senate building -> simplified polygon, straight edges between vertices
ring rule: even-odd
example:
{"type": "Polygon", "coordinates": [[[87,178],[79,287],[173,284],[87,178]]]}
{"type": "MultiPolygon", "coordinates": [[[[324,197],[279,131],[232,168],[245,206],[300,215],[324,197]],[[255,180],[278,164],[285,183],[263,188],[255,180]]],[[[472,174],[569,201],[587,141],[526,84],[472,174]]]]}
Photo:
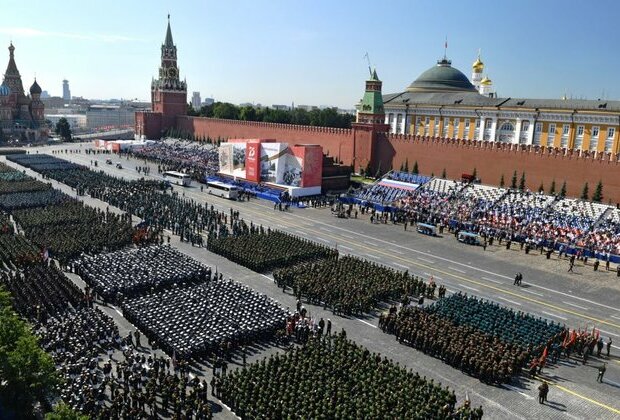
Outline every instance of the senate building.
{"type": "Polygon", "coordinates": [[[515,144],[539,146],[595,152],[618,153],[620,148],[618,138],[620,126],[620,101],[598,100],[505,98],[497,97],[494,92],[491,80],[483,76],[484,65],[479,56],[472,66],[471,80],[463,73],[451,65],[451,61],[445,57],[423,73],[401,92],[383,95],[385,121],[391,133],[447,138],[465,139],[515,144]]]}

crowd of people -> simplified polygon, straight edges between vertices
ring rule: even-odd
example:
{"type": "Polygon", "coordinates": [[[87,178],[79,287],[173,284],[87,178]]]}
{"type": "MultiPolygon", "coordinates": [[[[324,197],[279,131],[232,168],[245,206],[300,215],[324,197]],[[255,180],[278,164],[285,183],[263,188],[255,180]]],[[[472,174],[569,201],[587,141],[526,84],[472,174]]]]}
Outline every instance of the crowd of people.
{"type": "Polygon", "coordinates": [[[97,255],[85,256],[75,261],[72,265],[76,273],[99,295],[108,301],[122,302],[124,298],[134,297],[175,285],[203,282],[211,277],[211,268],[204,265],[168,245],[155,245],[134,249],[128,249],[97,255]]]}
{"type": "Polygon", "coordinates": [[[202,180],[207,176],[215,174],[219,169],[218,150],[215,146],[186,141],[169,139],[169,140],[162,141],[140,148],[133,149],[130,154],[137,158],[152,162],[158,164],[158,172],[162,173],[166,171],[175,171],[187,173],[197,180],[202,180]]]}
{"type": "Polygon", "coordinates": [[[430,297],[434,295],[436,286],[434,282],[425,283],[421,278],[366,260],[351,256],[344,256],[288,266],[274,271],[273,276],[278,286],[283,288],[291,287],[295,295],[299,297],[305,297],[311,302],[330,306],[335,313],[350,315],[368,313],[378,306],[380,302],[409,300],[412,296],[416,301],[420,295],[430,297]]]}
{"type": "Polygon", "coordinates": [[[404,305],[399,312],[394,306],[387,314],[380,315],[379,326],[384,332],[395,335],[399,341],[407,344],[487,383],[508,383],[511,377],[519,374],[533,360],[540,360],[547,347],[556,340],[562,340],[566,335],[565,328],[556,323],[537,318],[529,314],[503,307],[459,292],[423,308],[404,305]]]}
{"type": "Polygon", "coordinates": [[[14,235],[12,231],[0,233],[0,262],[4,264],[7,269],[12,269],[17,265],[24,265],[39,262],[43,259],[40,250],[29,241],[22,235],[14,235]]]}
{"type": "Polygon", "coordinates": [[[434,179],[425,183],[418,178],[410,180],[405,172],[391,172],[384,179],[354,194],[355,202],[371,208],[376,205],[387,206],[395,213],[391,218],[395,221],[413,224],[418,222],[447,227],[454,231],[464,230],[479,234],[486,238],[492,238],[527,244],[529,249],[549,249],[556,250],[562,245],[574,250],[579,249],[606,260],[612,255],[620,255],[620,217],[617,210],[607,205],[525,190],[509,189],[452,181],[450,188],[445,188],[446,180],[434,179]],[[410,187],[392,184],[390,180],[398,180],[411,184],[410,187]]]}
{"type": "Polygon", "coordinates": [[[401,418],[405,419],[424,418],[480,419],[483,414],[482,407],[474,408],[468,399],[457,407],[457,398],[453,390],[404,368],[386,358],[371,352],[347,339],[344,331],[338,334],[321,336],[283,355],[275,355],[217,378],[214,393],[240,417],[250,419],[279,418],[401,418]]]}
{"type": "Polygon", "coordinates": [[[337,255],[337,251],[328,247],[307,240],[282,231],[267,229],[260,226],[251,225],[249,228],[230,236],[221,236],[210,235],[207,242],[207,250],[223,256],[232,261],[258,272],[265,272],[284,267],[288,267],[301,262],[325,259],[334,259],[337,255]]]}
{"type": "Polygon", "coordinates": [[[181,359],[198,358],[206,358],[218,352],[222,346],[230,349],[272,339],[277,329],[283,329],[288,314],[278,303],[264,295],[254,291],[246,286],[231,280],[224,280],[220,276],[195,285],[174,286],[165,290],[125,300],[122,306],[124,316],[141,330],[151,342],[155,343],[167,353],[181,359]]]}

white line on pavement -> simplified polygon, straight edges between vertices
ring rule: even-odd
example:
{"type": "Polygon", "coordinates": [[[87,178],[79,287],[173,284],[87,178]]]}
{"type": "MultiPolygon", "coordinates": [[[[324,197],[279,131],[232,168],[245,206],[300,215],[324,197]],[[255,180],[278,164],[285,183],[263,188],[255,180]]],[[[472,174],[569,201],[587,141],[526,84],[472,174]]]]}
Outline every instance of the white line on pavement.
{"type": "Polygon", "coordinates": [[[542,311],[542,313],[550,316],[558,318],[563,320],[567,320],[567,318],[556,314],[545,311],[542,311]]]}
{"type": "Polygon", "coordinates": [[[505,298],[501,296],[498,296],[498,298],[508,302],[516,305],[521,306],[521,303],[519,303],[515,301],[505,298]]]}
{"type": "Polygon", "coordinates": [[[349,239],[353,239],[355,238],[349,235],[343,234],[340,235],[349,239]]]}
{"type": "Polygon", "coordinates": [[[589,308],[582,306],[571,303],[566,301],[562,301],[564,304],[578,308],[584,310],[590,310],[590,308],[589,308]]]}
{"type": "Polygon", "coordinates": [[[613,333],[603,330],[601,330],[599,329],[600,332],[606,334],[606,335],[610,335],[618,337],[620,336],[619,334],[613,333]]]}
{"type": "Polygon", "coordinates": [[[620,387],[620,383],[617,383],[617,382],[606,379],[603,379],[603,383],[608,383],[613,385],[617,387],[620,387]]]}
{"type": "Polygon", "coordinates": [[[405,265],[398,263],[393,263],[394,265],[407,269],[409,269],[409,267],[405,265]]]}
{"type": "Polygon", "coordinates": [[[493,279],[486,277],[482,276],[484,277],[480,277],[484,280],[490,281],[497,284],[502,284],[504,283],[498,280],[493,279]]]}
{"type": "Polygon", "coordinates": [[[535,292],[530,290],[524,289],[523,290],[524,292],[532,294],[538,296],[543,297],[545,296],[541,293],[535,292]]]}
{"type": "Polygon", "coordinates": [[[620,316],[617,316],[611,315],[611,317],[616,319],[620,319],[620,316]]]}
{"type": "Polygon", "coordinates": [[[527,399],[529,399],[533,400],[534,398],[534,397],[525,393],[518,388],[511,385],[505,384],[503,384],[503,387],[516,392],[523,396],[527,399]]]}
{"type": "MultiPolygon", "coordinates": [[[[404,252],[396,250],[394,250],[390,251],[400,255],[404,255],[404,252]]],[[[352,237],[351,239],[353,239],[352,237]]]]}
{"type": "Polygon", "coordinates": [[[327,228],[322,227],[319,229],[327,232],[330,232],[331,234],[332,230],[333,229],[329,229],[327,228]]]}
{"type": "Polygon", "coordinates": [[[344,249],[351,251],[353,251],[353,249],[349,247],[341,245],[338,245],[339,248],[344,249]]]}
{"type": "Polygon", "coordinates": [[[464,274],[466,273],[466,271],[450,266],[448,268],[454,271],[464,274]]]}
{"type": "Polygon", "coordinates": [[[460,286],[467,289],[473,290],[479,292],[479,290],[470,286],[469,286],[459,283],[459,287],[460,286]]]}
{"type": "Polygon", "coordinates": [[[361,319],[357,318],[357,320],[373,328],[377,328],[377,326],[370,323],[361,319]]]}
{"type": "Polygon", "coordinates": [[[332,243],[330,241],[320,237],[316,237],[316,239],[317,239],[324,242],[328,243],[332,243]]]}
{"type": "Polygon", "coordinates": [[[433,264],[437,262],[434,261],[423,257],[417,257],[417,259],[433,264]]]}

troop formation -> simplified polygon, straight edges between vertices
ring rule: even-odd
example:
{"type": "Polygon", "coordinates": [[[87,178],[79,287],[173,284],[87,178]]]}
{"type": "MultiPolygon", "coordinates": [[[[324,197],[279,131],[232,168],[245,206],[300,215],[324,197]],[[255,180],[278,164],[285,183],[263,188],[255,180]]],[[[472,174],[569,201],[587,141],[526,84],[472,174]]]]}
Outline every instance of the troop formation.
{"type": "Polygon", "coordinates": [[[284,355],[276,355],[227,374],[217,381],[215,392],[239,417],[250,419],[279,418],[370,418],[374,419],[413,418],[428,419],[433,418],[478,419],[482,417],[482,408],[472,408],[468,399],[457,407],[457,397],[453,391],[400,366],[347,340],[343,333],[314,339],[304,346],[284,355]]]}

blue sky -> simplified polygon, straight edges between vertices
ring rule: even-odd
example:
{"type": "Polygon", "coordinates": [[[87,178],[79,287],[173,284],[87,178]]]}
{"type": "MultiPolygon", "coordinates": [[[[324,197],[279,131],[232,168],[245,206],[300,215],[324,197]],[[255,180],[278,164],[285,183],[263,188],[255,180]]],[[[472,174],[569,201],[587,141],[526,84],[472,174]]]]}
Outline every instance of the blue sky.
{"type": "MultiPolygon", "coordinates": [[[[349,109],[360,99],[368,72],[364,55],[367,51],[383,83],[383,93],[399,92],[443,55],[444,38],[448,37],[448,58],[469,77],[479,47],[488,73],[501,97],[559,98],[564,94],[575,97],[619,99],[620,33],[617,29],[620,2],[608,0],[592,2],[570,0],[472,1],[397,0],[393,1],[275,0],[266,2],[253,0],[221,1],[202,0],[166,1],[43,1],[3,0],[0,46],[12,40],[16,48],[16,61],[26,86],[31,84],[35,74],[42,88],[60,96],[63,77],[69,79],[72,94],[89,98],[150,98],[150,79],[157,74],[161,44],[165,36],[166,16],[170,12],[174,40],[177,45],[181,75],[187,79],[189,95],[195,90],[219,100],[237,103],[337,105],[349,109]]],[[[0,67],[5,68],[8,52],[0,57],[0,67]]]]}

